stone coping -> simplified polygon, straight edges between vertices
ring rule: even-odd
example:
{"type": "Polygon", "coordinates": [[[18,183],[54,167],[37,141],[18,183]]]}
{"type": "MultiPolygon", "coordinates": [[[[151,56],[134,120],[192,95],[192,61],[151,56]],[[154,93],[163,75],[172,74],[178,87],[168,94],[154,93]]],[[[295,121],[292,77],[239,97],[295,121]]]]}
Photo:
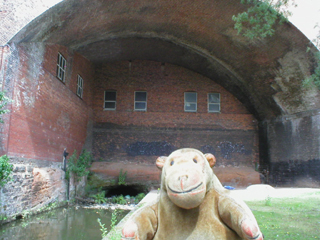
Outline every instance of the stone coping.
{"type": "MultiPolygon", "coordinates": [[[[265,184],[255,184],[257,185],[252,185],[244,189],[230,190],[232,196],[236,198],[242,199],[244,201],[257,201],[264,200],[269,197],[274,198],[286,198],[304,196],[308,196],[316,194],[320,194],[320,188],[273,188],[272,186],[265,184]]],[[[159,195],[159,190],[152,190],[141,200],[139,204],[122,219],[116,226],[115,230],[121,232],[122,228],[131,215],[135,213],[139,209],[145,205],[151,202],[156,200],[159,195]]],[[[109,234],[102,240],[111,240],[109,234]]]]}

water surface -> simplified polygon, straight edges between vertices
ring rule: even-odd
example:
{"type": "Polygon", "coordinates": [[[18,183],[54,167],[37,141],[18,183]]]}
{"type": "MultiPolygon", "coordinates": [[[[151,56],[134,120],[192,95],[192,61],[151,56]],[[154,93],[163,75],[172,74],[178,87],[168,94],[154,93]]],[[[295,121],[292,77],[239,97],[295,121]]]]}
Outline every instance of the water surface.
{"type": "MultiPolygon", "coordinates": [[[[102,223],[109,229],[110,229],[112,211],[104,209],[88,209],[82,208],[71,207],[67,208],[61,208],[37,215],[22,219],[0,226],[0,240],[76,240],[102,240],[100,226],[96,219],[100,218],[102,223]]],[[[118,211],[117,220],[120,221],[129,211],[118,211]]]]}

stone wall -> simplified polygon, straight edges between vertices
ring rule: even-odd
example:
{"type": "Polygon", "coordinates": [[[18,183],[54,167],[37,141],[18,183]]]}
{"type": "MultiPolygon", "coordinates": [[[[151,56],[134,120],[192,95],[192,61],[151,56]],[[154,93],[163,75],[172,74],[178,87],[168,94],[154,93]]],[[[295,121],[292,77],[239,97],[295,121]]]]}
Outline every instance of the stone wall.
{"type": "Polygon", "coordinates": [[[267,143],[268,146],[270,159],[267,161],[270,173],[269,180],[271,184],[279,186],[287,185],[291,186],[310,187],[320,187],[320,177],[319,173],[320,169],[320,155],[319,122],[320,118],[319,111],[309,111],[297,114],[289,115],[266,122],[264,126],[266,130],[268,138],[267,143]]]}
{"type": "MultiPolygon", "coordinates": [[[[66,204],[66,196],[67,182],[65,179],[65,172],[61,169],[62,165],[61,163],[39,160],[20,158],[10,158],[10,163],[14,165],[12,177],[12,181],[8,182],[4,187],[0,189],[0,216],[6,216],[10,219],[33,213],[39,211],[43,210],[51,204],[56,204],[57,207],[60,204],[66,204]]],[[[74,195],[74,190],[73,183],[70,184],[70,196],[74,195]]]]}

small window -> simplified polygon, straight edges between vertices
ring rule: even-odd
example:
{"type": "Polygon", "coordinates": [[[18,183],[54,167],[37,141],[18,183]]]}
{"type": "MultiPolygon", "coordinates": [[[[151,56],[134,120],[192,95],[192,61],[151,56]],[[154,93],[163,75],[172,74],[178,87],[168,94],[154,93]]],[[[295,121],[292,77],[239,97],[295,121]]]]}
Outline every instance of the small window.
{"type": "Polygon", "coordinates": [[[63,82],[65,82],[65,78],[66,64],[66,59],[61,55],[63,54],[58,53],[57,68],[57,78],[63,82]]]}
{"type": "Polygon", "coordinates": [[[218,93],[208,93],[208,112],[220,112],[220,94],[218,93]]]}
{"type": "Polygon", "coordinates": [[[134,110],[137,111],[146,111],[147,109],[147,92],[143,91],[137,91],[135,92],[134,105],[134,110]]]}
{"type": "Polygon", "coordinates": [[[197,93],[195,92],[185,92],[184,95],[184,111],[187,112],[197,112],[197,93]]]}
{"type": "Polygon", "coordinates": [[[81,99],[83,96],[83,78],[79,75],[78,74],[77,83],[77,94],[81,99]]]}
{"type": "Polygon", "coordinates": [[[105,91],[104,98],[104,109],[107,110],[116,110],[116,100],[117,92],[115,91],[105,91]]]}

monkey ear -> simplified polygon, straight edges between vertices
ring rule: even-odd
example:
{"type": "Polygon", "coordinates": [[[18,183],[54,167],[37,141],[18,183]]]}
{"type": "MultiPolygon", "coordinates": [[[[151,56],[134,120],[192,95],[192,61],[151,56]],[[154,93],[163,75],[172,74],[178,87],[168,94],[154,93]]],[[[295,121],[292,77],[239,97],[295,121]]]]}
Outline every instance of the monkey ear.
{"type": "Polygon", "coordinates": [[[158,157],[156,161],[156,165],[161,171],[167,158],[166,156],[160,156],[162,157],[158,157]]]}
{"type": "Polygon", "coordinates": [[[208,161],[210,165],[211,168],[215,165],[216,161],[216,159],[214,155],[210,153],[208,153],[204,154],[204,155],[208,161]]]}

